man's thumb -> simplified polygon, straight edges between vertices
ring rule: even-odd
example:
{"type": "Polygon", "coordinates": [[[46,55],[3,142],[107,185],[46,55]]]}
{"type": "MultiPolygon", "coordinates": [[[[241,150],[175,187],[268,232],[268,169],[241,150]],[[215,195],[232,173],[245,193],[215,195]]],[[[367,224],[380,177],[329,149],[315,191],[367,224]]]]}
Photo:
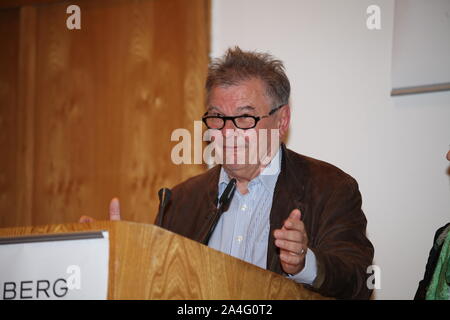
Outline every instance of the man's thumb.
{"type": "Polygon", "coordinates": [[[301,220],[301,213],[299,209],[295,209],[291,212],[290,217],[291,218],[292,218],[296,219],[301,220]]]}
{"type": "Polygon", "coordinates": [[[113,221],[117,221],[121,220],[120,213],[120,206],[119,199],[115,197],[111,200],[109,208],[109,212],[110,220],[113,221]]]}

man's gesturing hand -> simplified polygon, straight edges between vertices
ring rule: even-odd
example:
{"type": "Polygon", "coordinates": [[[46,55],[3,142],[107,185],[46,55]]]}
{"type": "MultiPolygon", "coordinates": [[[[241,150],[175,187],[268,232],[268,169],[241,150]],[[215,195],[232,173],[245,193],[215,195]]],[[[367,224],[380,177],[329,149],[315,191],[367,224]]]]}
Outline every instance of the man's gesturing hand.
{"type": "MultiPolygon", "coordinates": [[[[120,213],[120,206],[119,199],[117,198],[113,198],[110,203],[109,208],[109,219],[112,221],[117,221],[121,220],[120,213]]],[[[79,220],[80,223],[83,223],[92,222],[96,220],[91,217],[87,216],[81,216],[79,220]]]]}
{"type": "Polygon", "coordinates": [[[121,220],[120,211],[120,206],[119,199],[117,198],[113,198],[110,203],[109,210],[109,217],[111,221],[117,221],[121,220]]]}
{"type": "Polygon", "coordinates": [[[290,214],[289,218],[285,220],[282,228],[274,231],[275,244],[280,250],[280,258],[283,271],[289,274],[296,274],[303,270],[305,263],[305,256],[308,245],[308,240],[305,228],[303,223],[300,219],[301,217],[301,213],[298,209],[294,209],[290,214]]]}

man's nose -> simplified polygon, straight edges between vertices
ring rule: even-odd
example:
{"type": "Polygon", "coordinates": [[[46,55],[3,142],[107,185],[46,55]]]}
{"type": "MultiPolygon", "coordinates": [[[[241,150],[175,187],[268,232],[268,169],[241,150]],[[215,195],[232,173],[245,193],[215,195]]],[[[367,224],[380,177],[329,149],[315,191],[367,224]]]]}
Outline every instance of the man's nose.
{"type": "Polygon", "coordinates": [[[224,137],[229,137],[233,135],[234,135],[235,130],[237,129],[234,124],[232,120],[226,120],[223,128],[222,129],[222,133],[224,137]]]}

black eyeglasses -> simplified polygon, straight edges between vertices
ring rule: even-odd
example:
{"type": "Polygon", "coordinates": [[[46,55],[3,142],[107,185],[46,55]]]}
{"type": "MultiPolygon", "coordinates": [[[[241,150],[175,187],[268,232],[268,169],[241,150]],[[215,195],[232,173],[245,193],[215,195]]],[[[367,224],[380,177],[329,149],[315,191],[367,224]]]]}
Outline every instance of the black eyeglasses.
{"type": "Polygon", "coordinates": [[[286,105],[284,104],[271,110],[267,115],[263,116],[254,116],[246,114],[238,116],[209,116],[207,111],[203,116],[202,120],[209,129],[214,129],[219,130],[223,129],[227,120],[231,120],[236,128],[245,130],[254,128],[261,119],[269,117],[272,115],[282,107],[286,105]]]}

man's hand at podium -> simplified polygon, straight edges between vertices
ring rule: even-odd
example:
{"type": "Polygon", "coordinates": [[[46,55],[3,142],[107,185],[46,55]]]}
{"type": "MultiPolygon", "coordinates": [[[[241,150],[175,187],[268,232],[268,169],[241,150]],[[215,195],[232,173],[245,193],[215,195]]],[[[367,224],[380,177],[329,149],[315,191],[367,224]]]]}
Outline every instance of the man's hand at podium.
{"type": "MultiPolygon", "coordinates": [[[[120,211],[120,206],[119,199],[115,197],[111,201],[109,207],[109,219],[112,221],[117,221],[121,220],[120,211]]],[[[80,223],[84,223],[91,222],[95,221],[95,219],[91,217],[87,216],[81,216],[79,220],[80,223]]]]}
{"type": "Polygon", "coordinates": [[[296,274],[302,271],[305,266],[305,260],[306,250],[308,250],[308,238],[303,221],[301,221],[301,213],[299,209],[294,209],[288,218],[284,223],[281,229],[274,230],[275,244],[280,250],[280,258],[283,271],[289,274],[296,274]]]}

